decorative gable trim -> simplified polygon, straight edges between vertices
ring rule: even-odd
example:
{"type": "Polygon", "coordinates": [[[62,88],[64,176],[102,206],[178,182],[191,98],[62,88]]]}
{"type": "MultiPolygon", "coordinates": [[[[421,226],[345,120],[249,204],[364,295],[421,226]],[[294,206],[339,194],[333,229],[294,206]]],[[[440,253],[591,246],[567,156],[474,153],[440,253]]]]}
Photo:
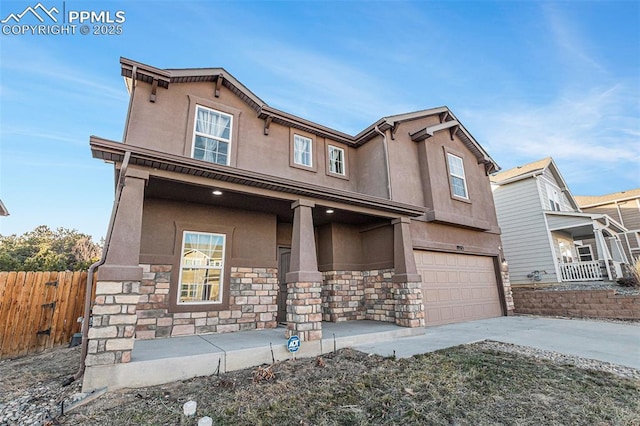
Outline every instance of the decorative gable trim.
{"type": "Polygon", "coordinates": [[[276,109],[269,106],[224,69],[218,68],[161,69],[121,57],[121,75],[127,79],[128,90],[132,90],[131,80],[141,81],[153,85],[154,89],[150,101],[155,103],[157,87],[168,89],[170,84],[208,81],[214,83],[214,96],[219,97],[222,85],[228,89],[242,100],[257,113],[259,118],[265,120],[264,134],[268,136],[270,124],[273,122],[304,131],[339,142],[351,147],[357,147],[380,135],[376,129],[384,133],[391,129],[391,139],[394,139],[400,124],[404,122],[418,119],[434,115],[438,115],[442,125],[449,129],[451,137],[456,136],[463,142],[476,157],[479,164],[483,164],[487,174],[495,172],[500,169],[497,164],[463,126],[446,106],[386,117],[379,120],[354,136],[324,126],[276,109]],[[455,121],[456,125],[449,125],[455,121]]]}

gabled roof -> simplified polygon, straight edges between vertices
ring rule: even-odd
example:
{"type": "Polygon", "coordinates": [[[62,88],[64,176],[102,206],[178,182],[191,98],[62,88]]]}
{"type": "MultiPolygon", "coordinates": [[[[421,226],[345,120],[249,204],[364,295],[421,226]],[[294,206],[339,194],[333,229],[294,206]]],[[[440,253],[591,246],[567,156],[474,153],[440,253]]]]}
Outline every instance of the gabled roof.
{"type": "Polygon", "coordinates": [[[125,79],[129,91],[131,92],[133,79],[151,84],[167,90],[170,84],[209,81],[215,83],[217,92],[222,84],[234,93],[256,112],[260,118],[265,120],[265,132],[269,132],[267,123],[274,122],[295,128],[354,147],[360,146],[378,135],[378,130],[384,132],[391,129],[392,140],[399,123],[436,115],[440,115],[440,122],[446,126],[434,126],[424,129],[429,134],[425,137],[431,136],[433,132],[445,129],[450,129],[451,135],[455,134],[476,157],[479,163],[484,164],[487,174],[499,170],[499,166],[473,137],[446,106],[386,117],[382,118],[354,136],[327,127],[279,110],[268,105],[223,68],[160,69],[145,64],[121,57],[121,74],[125,79]]]}
{"type": "Polygon", "coordinates": [[[542,174],[546,168],[553,162],[551,156],[543,159],[497,173],[490,176],[491,182],[498,184],[519,180],[538,174],[542,174]]]}
{"type": "Polygon", "coordinates": [[[8,216],[9,214],[9,213],[6,207],[3,203],[1,199],[0,201],[0,216],[8,216]]]}
{"type": "Polygon", "coordinates": [[[543,174],[547,169],[553,175],[559,187],[566,195],[568,200],[576,211],[580,211],[580,207],[571,193],[567,184],[559,170],[559,169],[552,157],[548,157],[543,159],[507,170],[490,176],[490,181],[496,185],[505,185],[525,179],[535,177],[543,174]]]}
{"type": "Polygon", "coordinates": [[[574,196],[579,205],[583,208],[592,207],[611,203],[624,201],[632,199],[640,198],[640,188],[636,188],[638,189],[634,189],[607,194],[598,196],[574,196]]]}

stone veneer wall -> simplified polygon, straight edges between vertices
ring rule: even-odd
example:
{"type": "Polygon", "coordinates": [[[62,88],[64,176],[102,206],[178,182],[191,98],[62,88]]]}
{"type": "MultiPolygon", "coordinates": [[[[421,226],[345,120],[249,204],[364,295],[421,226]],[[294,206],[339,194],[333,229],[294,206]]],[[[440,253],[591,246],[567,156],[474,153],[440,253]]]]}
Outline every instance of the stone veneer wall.
{"type": "Polygon", "coordinates": [[[515,288],[512,293],[515,304],[515,312],[521,314],[530,314],[575,317],[619,319],[640,319],[640,295],[616,295],[614,290],[579,290],[567,291],[545,290],[533,290],[525,288],[515,288]]]}
{"type": "Polygon", "coordinates": [[[139,296],[140,281],[97,281],[96,286],[96,295],[92,312],[92,323],[88,333],[88,352],[84,363],[88,366],[130,362],[134,341],[133,337],[135,332],[136,316],[136,309],[139,296]]]}
{"type": "Polygon", "coordinates": [[[508,265],[507,266],[506,261],[500,268],[504,295],[506,308],[506,315],[510,316],[514,314],[514,301],[512,289],[510,281],[510,277],[508,265]]]}
{"type": "Polygon", "coordinates": [[[393,269],[357,271],[329,271],[323,272],[323,284],[321,293],[323,320],[334,322],[365,319],[389,322],[395,322],[395,309],[394,290],[396,286],[391,281],[393,274],[393,269]]]}
{"type": "Polygon", "coordinates": [[[140,289],[141,294],[137,306],[137,322],[135,330],[136,339],[149,339],[184,335],[229,332],[276,327],[278,280],[277,268],[254,268],[232,267],[230,277],[230,299],[228,309],[217,311],[173,313],[168,312],[171,271],[172,265],[141,265],[144,271],[140,289]]]}

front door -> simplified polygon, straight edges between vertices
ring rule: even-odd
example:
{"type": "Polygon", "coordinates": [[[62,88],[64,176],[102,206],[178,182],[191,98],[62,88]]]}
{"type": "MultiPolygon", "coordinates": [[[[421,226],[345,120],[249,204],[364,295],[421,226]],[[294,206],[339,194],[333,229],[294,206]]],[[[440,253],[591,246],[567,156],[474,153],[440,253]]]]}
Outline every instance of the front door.
{"type": "Polygon", "coordinates": [[[277,322],[282,323],[286,322],[286,312],[287,290],[286,275],[290,270],[291,248],[280,247],[278,250],[278,277],[279,287],[277,303],[278,303],[277,322]]]}

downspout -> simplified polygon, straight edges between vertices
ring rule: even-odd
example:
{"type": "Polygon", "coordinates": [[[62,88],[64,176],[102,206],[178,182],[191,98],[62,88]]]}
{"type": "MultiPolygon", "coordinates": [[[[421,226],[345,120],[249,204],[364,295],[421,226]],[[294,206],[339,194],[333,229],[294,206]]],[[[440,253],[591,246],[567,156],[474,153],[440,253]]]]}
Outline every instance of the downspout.
{"type": "Polygon", "coordinates": [[[387,184],[388,198],[392,201],[392,190],[390,178],[390,174],[389,155],[386,133],[382,132],[378,127],[378,125],[375,125],[374,130],[382,136],[383,140],[384,155],[385,167],[387,180],[387,184]]]}
{"type": "Polygon", "coordinates": [[[129,103],[128,108],[125,124],[122,141],[126,144],[129,123],[135,91],[136,86],[136,82],[137,66],[134,65],[132,69],[132,86],[131,90],[129,103]]]}
{"type": "Polygon", "coordinates": [[[89,267],[85,292],[85,299],[84,312],[82,326],[82,342],[81,363],[77,372],[72,376],[65,380],[63,386],[69,385],[83,376],[86,366],[85,361],[88,351],[88,341],[89,321],[91,313],[91,309],[93,284],[93,279],[96,269],[105,263],[110,241],[112,235],[114,222],[116,217],[124,184],[124,177],[129,164],[131,152],[126,150],[119,175],[114,202],[107,231],[105,242],[100,259],[89,267]]]}

